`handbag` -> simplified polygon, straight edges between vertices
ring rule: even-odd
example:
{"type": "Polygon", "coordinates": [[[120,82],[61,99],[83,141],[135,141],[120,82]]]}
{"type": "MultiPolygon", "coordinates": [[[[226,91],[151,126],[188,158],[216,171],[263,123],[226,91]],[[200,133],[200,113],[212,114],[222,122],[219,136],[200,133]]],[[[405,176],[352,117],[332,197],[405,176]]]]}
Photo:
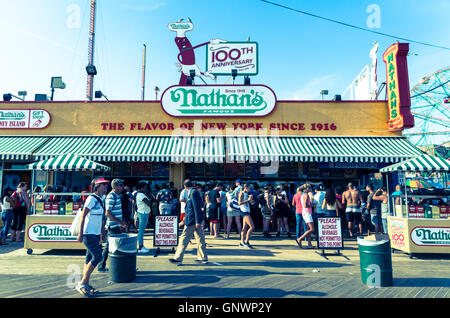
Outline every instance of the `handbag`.
{"type": "Polygon", "coordinates": [[[80,231],[81,222],[82,218],[83,210],[80,208],[77,212],[72,223],[70,227],[70,231],[72,234],[72,236],[78,236],[80,231]]]}

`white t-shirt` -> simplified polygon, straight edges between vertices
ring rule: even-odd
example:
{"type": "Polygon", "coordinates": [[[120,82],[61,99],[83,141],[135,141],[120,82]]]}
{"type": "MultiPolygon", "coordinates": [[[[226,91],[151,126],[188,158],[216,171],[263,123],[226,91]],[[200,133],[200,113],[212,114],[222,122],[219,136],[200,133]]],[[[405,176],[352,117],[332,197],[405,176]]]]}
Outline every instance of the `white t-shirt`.
{"type": "MultiPolygon", "coordinates": [[[[99,235],[101,234],[101,229],[103,218],[105,212],[102,206],[97,199],[90,195],[86,200],[85,207],[89,209],[89,213],[86,215],[84,225],[84,234],[99,235]]],[[[104,198],[101,198],[102,203],[103,201],[103,207],[105,204],[104,198]]]]}
{"type": "Polygon", "coordinates": [[[185,212],[185,210],[186,202],[181,202],[182,199],[186,201],[187,201],[189,194],[189,192],[185,189],[183,189],[180,194],[180,200],[181,214],[184,214],[185,212]]]}
{"type": "Polygon", "coordinates": [[[150,213],[151,208],[144,202],[144,199],[146,199],[150,201],[149,198],[143,193],[139,192],[136,194],[136,198],[137,212],[140,213],[150,213]]]}

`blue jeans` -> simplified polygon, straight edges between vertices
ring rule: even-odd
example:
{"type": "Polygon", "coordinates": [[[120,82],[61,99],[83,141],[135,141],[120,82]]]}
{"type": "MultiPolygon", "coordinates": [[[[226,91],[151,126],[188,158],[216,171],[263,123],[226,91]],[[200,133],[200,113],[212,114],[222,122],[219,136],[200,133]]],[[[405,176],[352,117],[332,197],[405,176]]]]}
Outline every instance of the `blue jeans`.
{"type": "Polygon", "coordinates": [[[0,238],[2,239],[6,239],[10,229],[14,216],[12,210],[5,210],[7,211],[3,211],[1,217],[3,223],[3,227],[0,233],[0,238]]]}
{"type": "Polygon", "coordinates": [[[381,218],[383,227],[383,232],[386,234],[388,234],[388,227],[387,218],[381,218]]]}
{"type": "Polygon", "coordinates": [[[307,226],[303,219],[302,214],[297,214],[296,212],[296,237],[298,238],[304,233],[307,231],[307,226]],[[303,227],[303,232],[302,229],[302,225],[303,227]]]}
{"type": "Polygon", "coordinates": [[[149,213],[137,213],[138,221],[139,221],[138,240],[138,246],[141,247],[143,246],[143,241],[145,230],[146,229],[149,217],[149,213]]]}

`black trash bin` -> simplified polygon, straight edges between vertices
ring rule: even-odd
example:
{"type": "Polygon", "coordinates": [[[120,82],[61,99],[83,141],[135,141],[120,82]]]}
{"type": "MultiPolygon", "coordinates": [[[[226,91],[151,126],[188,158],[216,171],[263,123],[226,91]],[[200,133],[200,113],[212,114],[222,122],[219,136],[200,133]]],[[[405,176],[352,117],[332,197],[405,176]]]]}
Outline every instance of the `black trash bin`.
{"type": "Polygon", "coordinates": [[[137,234],[120,234],[118,235],[112,235],[108,237],[109,243],[109,268],[110,278],[112,282],[121,283],[132,282],[136,277],[137,236],[137,234]]]}

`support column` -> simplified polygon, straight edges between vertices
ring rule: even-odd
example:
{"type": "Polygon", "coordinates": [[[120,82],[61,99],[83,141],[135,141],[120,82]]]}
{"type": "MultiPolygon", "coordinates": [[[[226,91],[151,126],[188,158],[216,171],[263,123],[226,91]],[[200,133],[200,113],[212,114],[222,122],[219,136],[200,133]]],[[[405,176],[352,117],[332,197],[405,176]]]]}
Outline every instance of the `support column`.
{"type": "Polygon", "coordinates": [[[183,163],[178,164],[172,163],[170,163],[169,170],[170,174],[169,177],[169,181],[174,183],[174,185],[177,189],[181,189],[184,187],[185,173],[185,164],[183,163]]]}

